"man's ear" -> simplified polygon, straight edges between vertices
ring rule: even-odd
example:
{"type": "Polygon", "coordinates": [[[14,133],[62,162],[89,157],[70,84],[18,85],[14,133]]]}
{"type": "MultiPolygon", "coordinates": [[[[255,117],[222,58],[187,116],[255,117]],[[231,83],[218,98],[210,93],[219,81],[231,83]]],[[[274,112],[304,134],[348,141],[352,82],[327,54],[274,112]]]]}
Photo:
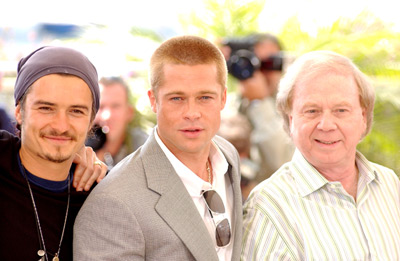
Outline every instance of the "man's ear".
{"type": "Polygon", "coordinates": [[[290,114],[288,115],[289,121],[289,130],[290,136],[292,136],[292,132],[294,128],[293,123],[294,125],[293,121],[293,117],[292,114],[290,114]]]}
{"type": "Polygon", "coordinates": [[[221,110],[224,109],[225,105],[226,105],[227,97],[227,87],[225,87],[222,93],[221,102],[221,110]]]}
{"type": "Polygon", "coordinates": [[[21,106],[19,102],[15,109],[15,118],[18,124],[21,125],[22,123],[22,117],[21,106]]]}
{"type": "Polygon", "coordinates": [[[151,106],[152,111],[155,113],[157,113],[156,98],[153,91],[151,90],[150,90],[147,92],[151,106]]]}

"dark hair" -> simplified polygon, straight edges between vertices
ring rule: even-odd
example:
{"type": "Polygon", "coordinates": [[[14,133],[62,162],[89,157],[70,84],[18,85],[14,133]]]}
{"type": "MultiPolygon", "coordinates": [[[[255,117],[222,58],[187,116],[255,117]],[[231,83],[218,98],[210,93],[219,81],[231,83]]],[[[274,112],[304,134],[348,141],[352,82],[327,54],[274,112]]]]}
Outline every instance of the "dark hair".
{"type": "Polygon", "coordinates": [[[267,41],[274,43],[279,49],[279,50],[283,50],[283,47],[281,43],[278,38],[274,35],[269,33],[253,33],[255,34],[251,34],[250,37],[253,38],[254,42],[255,45],[262,42],[267,41]]]}

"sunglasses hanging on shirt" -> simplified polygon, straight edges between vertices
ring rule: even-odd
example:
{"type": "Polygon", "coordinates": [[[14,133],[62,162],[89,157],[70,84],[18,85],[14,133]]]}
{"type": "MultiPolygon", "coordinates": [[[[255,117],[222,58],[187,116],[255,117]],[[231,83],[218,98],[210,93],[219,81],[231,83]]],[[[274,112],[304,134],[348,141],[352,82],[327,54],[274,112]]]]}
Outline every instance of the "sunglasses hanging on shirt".
{"type": "Polygon", "coordinates": [[[217,245],[219,247],[223,247],[227,246],[230,242],[231,236],[231,231],[229,221],[226,217],[225,213],[226,215],[224,204],[221,198],[218,193],[214,190],[202,191],[202,195],[216,227],[216,234],[215,232],[217,245]]]}

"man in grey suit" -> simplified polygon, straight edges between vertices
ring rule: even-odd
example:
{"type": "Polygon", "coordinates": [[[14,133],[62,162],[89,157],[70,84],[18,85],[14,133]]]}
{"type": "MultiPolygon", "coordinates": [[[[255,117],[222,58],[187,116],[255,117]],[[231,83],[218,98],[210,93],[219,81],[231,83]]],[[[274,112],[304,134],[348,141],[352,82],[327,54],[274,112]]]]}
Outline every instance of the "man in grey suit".
{"type": "Polygon", "coordinates": [[[233,146],[221,137],[216,136],[220,123],[220,112],[225,107],[227,71],[225,60],[219,49],[207,40],[193,36],[182,36],[169,39],[156,50],[151,59],[150,66],[150,77],[151,89],[148,94],[152,109],[157,114],[157,124],[148,140],[143,146],[120,162],[94,190],[89,196],[77,217],[74,230],[74,260],[239,260],[242,234],[242,202],[240,190],[239,157],[233,146]]]}

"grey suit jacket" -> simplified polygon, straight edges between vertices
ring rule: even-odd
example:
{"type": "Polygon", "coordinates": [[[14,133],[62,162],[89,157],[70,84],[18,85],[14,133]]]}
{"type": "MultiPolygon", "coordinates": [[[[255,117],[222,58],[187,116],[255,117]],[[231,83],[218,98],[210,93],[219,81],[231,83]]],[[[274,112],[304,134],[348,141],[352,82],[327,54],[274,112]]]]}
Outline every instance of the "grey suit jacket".
{"type": "MultiPolygon", "coordinates": [[[[218,260],[214,245],[206,227],[190,195],[169,161],[156,141],[153,133],[142,147],[128,156],[116,166],[112,170],[103,181],[99,183],[86,200],[77,217],[74,228],[74,260],[175,260],[218,260]]],[[[240,256],[242,236],[242,201],[240,189],[239,158],[237,153],[232,145],[217,135],[213,140],[224,154],[229,164],[227,179],[233,187],[234,201],[234,218],[232,226],[234,233],[233,251],[232,260],[239,260],[240,256]]]]}

